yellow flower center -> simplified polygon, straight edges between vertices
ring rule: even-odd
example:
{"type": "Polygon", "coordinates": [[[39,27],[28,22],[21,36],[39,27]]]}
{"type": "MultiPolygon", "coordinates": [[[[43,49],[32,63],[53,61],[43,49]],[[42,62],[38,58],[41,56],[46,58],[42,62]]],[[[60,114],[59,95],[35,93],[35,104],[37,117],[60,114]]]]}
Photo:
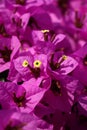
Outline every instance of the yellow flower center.
{"type": "Polygon", "coordinates": [[[50,31],[48,30],[41,30],[42,33],[46,33],[50,31]]]}
{"type": "Polygon", "coordinates": [[[27,67],[29,64],[27,60],[24,60],[22,64],[23,67],[27,67]]]}
{"type": "Polygon", "coordinates": [[[39,68],[40,68],[40,67],[42,63],[40,60],[35,60],[33,64],[34,64],[34,67],[39,68]]]}
{"type": "Polygon", "coordinates": [[[62,57],[63,60],[66,60],[67,58],[66,54],[65,56],[64,54],[62,57]]]}

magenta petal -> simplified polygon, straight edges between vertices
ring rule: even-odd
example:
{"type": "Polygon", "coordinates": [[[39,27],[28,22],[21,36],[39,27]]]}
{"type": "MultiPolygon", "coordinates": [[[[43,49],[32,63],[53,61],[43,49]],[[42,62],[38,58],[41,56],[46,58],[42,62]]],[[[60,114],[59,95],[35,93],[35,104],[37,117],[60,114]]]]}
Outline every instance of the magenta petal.
{"type": "Polygon", "coordinates": [[[73,58],[69,56],[66,57],[68,58],[61,63],[61,67],[60,72],[64,75],[65,75],[71,72],[78,66],[78,62],[73,58]]]}

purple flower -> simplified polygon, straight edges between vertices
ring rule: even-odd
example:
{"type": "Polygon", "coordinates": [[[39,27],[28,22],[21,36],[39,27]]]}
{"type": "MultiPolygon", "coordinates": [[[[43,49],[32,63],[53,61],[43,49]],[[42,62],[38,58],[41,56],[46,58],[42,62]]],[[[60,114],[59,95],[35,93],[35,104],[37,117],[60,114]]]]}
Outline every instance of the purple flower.
{"type": "Polygon", "coordinates": [[[20,47],[20,44],[15,36],[13,36],[12,39],[8,38],[3,38],[1,39],[1,43],[2,43],[0,47],[0,63],[1,69],[0,67],[0,72],[2,72],[10,68],[10,60],[14,58],[17,54],[20,47]],[[14,43],[15,41],[16,43],[17,44],[14,43]]]}
{"type": "Polygon", "coordinates": [[[86,52],[87,48],[87,45],[84,45],[83,47],[74,53],[74,57],[76,57],[76,58],[79,63],[79,64],[74,71],[73,74],[74,77],[80,80],[81,83],[86,86],[87,84],[86,76],[87,74],[87,50],[86,52]]]}
{"type": "Polygon", "coordinates": [[[77,129],[82,130],[86,130],[87,128],[87,77],[87,35],[86,25],[87,17],[86,15],[87,11],[87,0],[82,1],[80,0],[42,0],[1,0],[0,3],[0,130],[57,130],[75,130],[77,129]]]}
{"type": "Polygon", "coordinates": [[[28,23],[30,17],[30,13],[27,13],[21,14],[17,12],[13,15],[12,16],[12,25],[17,28],[16,31],[17,29],[17,33],[19,29],[19,32],[23,33],[25,30],[28,23]]]}
{"type": "Polygon", "coordinates": [[[19,0],[15,0],[11,1],[12,0],[6,0],[5,2],[6,8],[12,9],[15,8],[22,9],[20,8],[29,9],[36,6],[36,7],[46,4],[47,5],[51,3],[52,3],[53,0],[50,0],[49,2],[46,0],[45,1],[41,0],[40,1],[38,0],[34,1],[36,0],[30,0],[32,1],[26,0],[21,0],[23,1],[19,0]]]}
{"type": "MultiPolygon", "coordinates": [[[[8,78],[9,80],[11,76],[14,75],[20,75],[23,80],[28,80],[32,77],[33,77],[37,78],[41,76],[45,76],[47,75],[46,71],[47,63],[47,56],[43,54],[33,56],[30,52],[26,52],[22,54],[21,54],[14,60],[13,61],[11,65],[10,71],[9,74],[8,78]]],[[[15,76],[14,77],[15,79],[15,76]]]]}
{"type": "Polygon", "coordinates": [[[32,113],[28,115],[27,113],[21,113],[14,110],[10,110],[10,111],[8,110],[4,111],[6,110],[2,110],[0,113],[0,126],[1,130],[5,129],[3,130],[17,129],[17,130],[21,129],[26,130],[30,129],[33,130],[33,129],[35,130],[39,129],[44,130],[44,129],[47,130],[52,130],[53,128],[53,126],[48,123],[46,123],[46,122],[42,120],[37,117],[32,113]]]}
{"type": "Polygon", "coordinates": [[[78,62],[73,58],[70,56],[62,55],[61,51],[60,53],[56,53],[51,55],[51,58],[49,62],[48,68],[48,72],[51,73],[57,74],[66,75],[70,73],[78,66],[78,62]]]}
{"type": "Polygon", "coordinates": [[[64,76],[59,77],[55,75],[55,77],[52,76],[50,88],[45,94],[42,100],[42,103],[43,101],[45,105],[45,101],[47,105],[48,104],[47,106],[54,109],[54,110],[57,109],[61,111],[62,112],[70,112],[71,110],[71,108],[74,102],[75,95],[76,89],[77,89],[79,85],[79,81],[75,79],[72,78],[74,77],[64,76]]]}
{"type": "Polygon", "coordinates": [[[42,82],[42,78],[40,78],[37,80],[33,78],[28,81],[22,84],[22,86],[16,85],[15,83],[5,82],[0,82],[0,92],[2,96],[1,95],[0,102],[3,110],[4,109],[9,109],[16,108],[16,109],[21,111],[22,112],[28,112],[28,113],[32,111],[33,111],[34,108],[39,102],[43,96],[45,92],[46,92],[49,87],[50,83],[50,81],[48,78],[45,82],[44,80],[45,83],[40,83],[42,82]],[[44,84],[45,86],[42,89],[42,87],[44,84]]]}

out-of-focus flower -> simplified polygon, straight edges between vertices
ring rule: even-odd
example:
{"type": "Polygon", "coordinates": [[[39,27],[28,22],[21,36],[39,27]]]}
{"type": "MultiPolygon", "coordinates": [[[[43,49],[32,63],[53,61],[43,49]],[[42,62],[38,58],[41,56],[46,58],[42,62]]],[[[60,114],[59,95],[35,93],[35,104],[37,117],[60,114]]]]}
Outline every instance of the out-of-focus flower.
{"type": "Polygon", "coordinates": [[[44,121],[35,116],[33,113],[30,113],[29,115],[26,113],[22,113],[18,112],[13,109],[13,110],[10,111],[8,110],[5,111],[5,110],[0,111],[0,123],[1,121],[0,125],[0,129],[2,130],[5,129],[3,130],[15,129],[19,130],[20,129],[25,130],[29,129],[34,130],[32,129],[37,130],[37,129],[40,130],[38,129],[45,130],[43,129],[48,130],[52,130],[53,128],[53,126],[48,123],[47,123],[44,121]],[[5,115],[5,119],[3,118],[5,115]]]}
{"type": "Polygon", "coordinates": [[[10,61],[16,56],[18,52],[20,47],[20,43],[18,42],[17,37],[13,36],[12,39],[8,38],[1,38],[0,44],[1,42],[0,51],[0,64],[1,68],[0,66],[0,72],[2,72],[10,68],[10,61]]]}

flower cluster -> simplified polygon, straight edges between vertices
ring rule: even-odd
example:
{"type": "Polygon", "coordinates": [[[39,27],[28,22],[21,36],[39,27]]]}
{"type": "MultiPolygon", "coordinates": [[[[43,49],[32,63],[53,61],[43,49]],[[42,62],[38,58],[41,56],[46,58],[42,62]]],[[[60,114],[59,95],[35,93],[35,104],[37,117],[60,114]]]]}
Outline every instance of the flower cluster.
{"type": "Polygon", "coordinates": [[[87,0],[23,0],[1,0],[0,3],[0,130],[87,130],[87,0]]]}

